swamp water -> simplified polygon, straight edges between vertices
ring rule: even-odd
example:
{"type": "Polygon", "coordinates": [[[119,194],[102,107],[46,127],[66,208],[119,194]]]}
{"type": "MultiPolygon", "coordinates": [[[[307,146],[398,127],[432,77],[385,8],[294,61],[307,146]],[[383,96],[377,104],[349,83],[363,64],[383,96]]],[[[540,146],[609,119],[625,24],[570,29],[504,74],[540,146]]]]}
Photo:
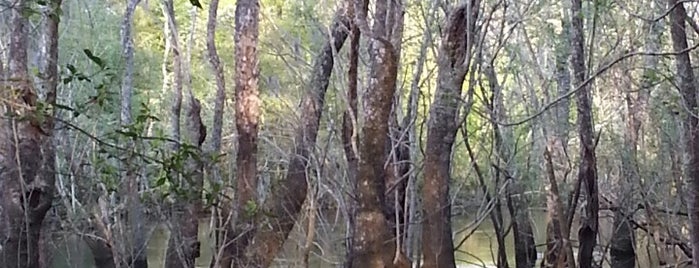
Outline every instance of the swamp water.
{"type": "MultiPolygon", "coordinates": [[[[497,243],[492,224],[487,216],[474,230],[475,213],[452,217],[453,231],[457,232],[454,237],[454,243],[458,245],[466,235],[471,234],[461,245],[455,254],[459,268],[495,267],[494,260],[497,255],[497,243]]],[[[341,217],[326,215],[329,219],[325,218],[321,224],[316,224],[316,238],[310,251],[309,267],[341,267],[345,256],[344,245],[345,229],[341,217]]],[[[53,268],[91,268],[95,266],[89,249],[82,240],[75,238],[62,244],[63,248],[56,251],[53,268]]],[[[295,228],[281,253],[277,257],[274,267],[303,267],[302,262],[306,235],[304,231],[295,228]]],[[[153,229],[149,240],[148,253],[149,267],[160,268],[164,266],[164,259],[169,233],[166,226],[163,224],[153,229]]],[[[212,256],[214,240],[210,235],[210,220],[202,220],[200,224],[201,257],[197,259],[197,267],[209,267],[209,262],[212,256]]],[[[536,244],[543,245],[545,241],[546,215],[544,211],[534,209],[531,214],[536,244]]],[[[514,242],[511,234],[506,239],[506,248],[510,266],[514,266],[514,242]]],[[[652,267],[648,263],[648,254],[644,254],[639,246],[638,267],[652,267]]],[[[601,237],[605,232],[605,219],[600,215],[601,237]]],[[[540,259],[545,248],[541,245],[537,250],[540,259]]],[[[305,222],[302,227],[306,227],[305,222]]]]}

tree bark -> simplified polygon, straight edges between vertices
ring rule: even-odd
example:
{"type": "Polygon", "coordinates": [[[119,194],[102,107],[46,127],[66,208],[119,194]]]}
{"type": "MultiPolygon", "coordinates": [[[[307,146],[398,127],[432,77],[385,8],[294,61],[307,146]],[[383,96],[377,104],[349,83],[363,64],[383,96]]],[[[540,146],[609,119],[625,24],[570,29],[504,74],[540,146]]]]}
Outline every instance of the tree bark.
{"type": "MultiPolygon", "coordinates": [[[[356,197],[354,194],[356,191],[356,178],[358,169],[357,146],[357,133],[356,129],[358,114],[357,101],[358,71],[360,40],[361,35],[360,30],[355,21],[350,25],[350,39],[348,75],[347,106],[347,111],[343,112],[342,136],[343,147],[347,163],[347,176],[349,179],[350,194],[347,195],[347,222],[347,236],[345,240],[345,246],[346,254],[345,267],[352,267],[352,239],[354,236],[356,205],[356,197]]],[[[355,20],[355,7],[352,0],[348,0],[348,17],[355,20]]],[[[368,1],[362,1],[361,9],[368,7],[368,1]]]]}
{"type": "MultiPolygon", "coordinates": [[[[173,54],[172,91],[171,117],[170,119],[172,138],[175,142],[173,144],[173,150],[178,150],[180,139],[180,120],[182,101],[182,78],[183,80],[182,64],[181,49],[178,38],[179,34],[175,17],[173,0],[162,0],[162,7],[163,13],[166,19],[165,24],[166,37],[169,41],[170,46],[170,50],[173,54]]],[[[166,46],[165,56],[168,54],[167,45],[166,46]]],[[[164,62],[167,62],[168,58],[164,58],[164,62]]],[[[168,81],[167,76],[164,79],[168,81]]],[[[165,69],[166,64],[164,64],[164,71],[165,69]]],[[[163,75],[166,75],[166,70],[163,75]]]]}
{"type": "MultiPolygon", "coordinates": [[[[125,171],[123,175],[125,181],[123,190],[126,197],[127,214],[129,243],[122,245],[125,249],[132,251],[124,254],[129,254],[126,260],[130,267],[139,268],[144,268],[148,267],[147,256],[146,252],[147,242],[143,212],[143,208],[138,191],[138,177],[134,165],[132,156],[128,156],[125,161],[124,166],[125,171]]],[[[131,103],[133,92],[134,54],[134,48],[132,32],[133,24],[133,16],[136,8],[140,0],[128,0],[121,27],[123,55],[124,55],[125,69],[121,89],[121,109],[120,118],[122,127],[127,127],[132,123],[131,110],[131,103]]],[[[134,147],[127,144],[127,147],[134,147]]]]}
{"type": "MultiPolygon", "coordinates": [[[[584,186],[585,201],[583,204],[584,212],[581,216],[581,223],[577,233],[580,243],[578,254],[579,268],[590,268],[593,264],[593,252],[597,242],[599,201],[597,185],[597,170],[594,139],[594,128],[592,120],[592,104],[589,86],[584,86],[576,92],[580,145],[580,162],[577,180],[584,186]]],[[[573,0],[571,8],[571,47],[572,51],[571,62],[573,73],[573,85],[582,85],[587,78],[584,54],[583,19],[582,10],[582,0],[573,0]]]]}
{"type": "MultiPolygon", "coordinates": [[[[677,54],[675,57],[676,75],[677,85],[683,100],[686,109],[685,113],[684,128],[685,156],[684,171],[686,178],[690,183],[689,208],[691,242],[695,245],[699,245],[699,133],[699,120],[695,115],[697,107],[697,103],[695,79],[688,50],[685,21],[687,14],[683,3],[680,3],[676,0],[668,0],[668,7],[675,7],[670,14],[670,25],[671,37],[673,48],[677,54]]],[[[694,246],[692,250],[692,256],[699,256],[699,246],[694,246]]],[[[692,265],[699,268],[699,262],[695,260],[692,265]]]]}
{"type": "Polygon", "coordinates": [[[212,131],[211,138],[211,151],[218,153],[221,147],[221,143],[223,114],[226,96],[226,87],[223,69],[217,50],[216,45],[215,38],[217,22],[217,12],[219,0],[212,0],[209,7],[209,14],[207,24],[207,33],[206,42],[209,61],[212,67],[212,71],[215,77],[216,87],[216,97],[214,101],[214,110],[212,131]]]}
{"type": "Polygon", "coordinates": [[[302,122],[296,131],[294,145],[294,153],[290,161],[285,180],[280,186],[274,187],[272,195],[264,204],[265,218],[258,226],[262,227],[257,232],[250,246],[250,257],[246,264],[256,267],[269,267],[284,243],[296,222],[297,217],[305,200],[307,191],[307,169],[309,165],[308,160],[314,148],[318,131],[320,119],[322,115],[325,95],[334,63],[334,55],[343,45],[349,33],[349,18],[346,13],[347,9],[344,5],[335,14],[330,31],[329,37],[319,54],[315,58],[311,76],[310,87],[301,101],[300,107],[302,116],[302,122]]]}
{"type": "MultiPolygon", "coordinates": [[[[0,163],[3,168],[0,172],[0,228],[0,267],[39,267],[41,256],[39,248],[40,235],[44,218],[52,203],[53,198],[55,174],[53,170],[53,154],[50,138],[42,127],[50,125],[51,121],[42,121],[37,108],[37,95],[27,68],[28,20],[23,13],[23,9],[29,4],[25,1],[18,1],[11,7],[11,28],[9,46],[8,80],[3,80],[1,85],[3,98],[8,100],[4,106],[5,113],[11,115],[0,122],[0,163]],[[23,117],[29,120],[17,119],[23,117]]],[[[55,85],[57,80],[55,61],[57,53],[56,40],[47,40],[49,44],[47,61],[41,71],[50,76],[45,78],[47,93],[51,93],[51,87],[55,85]]],[[[52,6],[61,2],[50,2],[52,6]]],[[[49,39],[57,38],[57,34],[49,39]]],[[[49,27],[54,25],[50,22],[49,27]]]]}
{"type": "Polygon", "coordinates": [[[261,110],[261,101],[259,97],[258,81],[259,73],[259,61],[257,52],[259,28],[259,0],[243,0],[236,3],[235,20],[235,33],[234,37],[235,45],[235,96],[236,128],[238,132],[238,148],[236,156],[236,181],[235,227],[224,234],[223,240],[224,254],[221,258],[221,267],[228,267],[235,262],[236,267],[243,265],[244,252],[247,245],[253,237],[256,228],[255,221],[255,215],[259,206],[257,189],[258,181],[257,163],[258,143],[258,127],[261,110]]]}
{"type": "Polygon", "coordinates": [[[423,242],[424,262],[423,267],[455,267],[455,263],[451,227],[451,212],[449,200],[449,188],[452,146],[453,146],[458,125],[457,121],[463,83],[471,61],[471,47],[473,47],[475,34],[475,22],[478,17],[479,0],[472,0],[453,9],[447,19],[443,38],[438,57],[438,69],[437,87],[434,100],[431,106],[428,121],[427,140],[425,156],[424,184],[422,194],[424,215],[422,244],[423,242]]]}
{"type": "MultiPolygon", "coordinates": [[[[12,25],[10,34],[8,80],[0,80],[0,85],[3,89],[3,97],[11,101],[4,106],[6,112],[18,116],[28,117],[30,120],[21,120],[11,116],[0,123],[0,133],[3,141],[0,145],[1,163],[4,168],[0,172],[0,245],[0,267],[39,267],[43,254],[40,250],[42,224],[53,199],[55,175],[55,152],[52,139],[53,121],[52,114],[44,115],[37,114],[52,110],[37,110],[37,96],[27,69],[28,22],[22,11],[28,3],[24,1],[17,1],[11,10],[12,25]]],[[[55,103],[56,88],[58,79],[57,68],[58,17],[55,11],[60,7],[61,1],[50,1],[44,13],[46,17],[42,37],[45,46],[42,52],[45,61],[40,64],[44,100],[50,105],[55,103]]]]}
{"type": "MultiPolygon", "coordinates": [[[[203,186],[203,164],[200,158],[190,157],[187,161],[184,177],[187,179],[182,180],[181,185],[184,195],[179,198],[173,209],[173,223],[167,249],[165,263],[165,267],[179,268],[194,267],[196,258],[200,257],[200,242],[198,241],[199,219],[202,209],[201,191],[203,186]]],[[[201,147],[206,135],[206,131],[201,119],[201,106],[199,102],[190,92],[188,99],[188,104],[186,114],[186,138],[185,142],[189,145],[194,146],[197,153],[201,154],[201,147]]]]}

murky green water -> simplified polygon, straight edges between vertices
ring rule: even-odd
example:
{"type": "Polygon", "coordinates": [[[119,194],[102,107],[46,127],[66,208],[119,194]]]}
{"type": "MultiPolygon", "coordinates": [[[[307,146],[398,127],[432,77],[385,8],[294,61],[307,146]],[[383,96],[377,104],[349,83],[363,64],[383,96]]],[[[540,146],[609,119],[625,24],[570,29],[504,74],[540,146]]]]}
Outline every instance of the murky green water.
{"type": "MultiPolygon", "coordinates": [[[[317,225],[316,242],[312,248],[309,260],[309,267],[334,267],[342,263],[345,254],[343,247],[345,232],[341,217],[327,214],[323,224],[317,225]]],[[[472,234],[462,245],[455,255],[461,267],[493,267],[493,260],[497,253],[497,245],[491,222],[487,218],[474,230],[472,234]]],[[[79,268],[83,267],[88,268],[94,267],[92,261],[89,248],[78,238],[64,244],[72,249],[61,251],[56,258],[54,267],[58,268],[71,267],[79,268]]],[[[305,232],[295,229],[278,258],[277,267],[299,267],[302,253],[305,243],[305,232]]],[[[148,249],[149,267],[162,268],[169,233],[164,226],[159,226],[152,231],[148,249]]],[[[209,261],[213,253],[213,239],[209,236],[210,222],[202,219],[200,227],[201,249],[201,257],[197,259],[197,267],[209,267],[209,261]]],[[[454,231],[463,230],[455,235],[454,239],[457,244],[471,231],[466,227],[473,226],[474,219],[473,215],[464,215],[453,218],[454,231]]],[[[541,211],[532,211],[534,233],[537,246],[543,244],[545,239],[545,213],[541,211]]],[[[510,264],[514,265],[514,252],[513,239],[511,235],[507,238],[507,251],[510,264]]],[[[540,247],[538,251],[540,256],[544,248],[540,247]]],[[[649,267],[640,264],[639,267],[649,267]]]]}

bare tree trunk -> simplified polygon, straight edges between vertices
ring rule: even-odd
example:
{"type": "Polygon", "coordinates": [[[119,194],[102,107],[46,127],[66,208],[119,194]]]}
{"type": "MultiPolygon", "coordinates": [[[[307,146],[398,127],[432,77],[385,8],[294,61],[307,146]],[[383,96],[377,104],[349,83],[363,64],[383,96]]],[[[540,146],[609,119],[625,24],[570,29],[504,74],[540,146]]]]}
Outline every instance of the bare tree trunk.
{"type": "MultiPolygon", "coordinates": [[[[16,101],[18,105],[27,105],[26,108],[6,106],[7,112],[29,117],[28,121],[11,118],[3,121],[4,144],[2,144],[3,166],[8,170],[3,170],[0,185],[2,185],[2,208],[0,212],[2,219],[0,239],[0,254],[3,263],[0,267],[38,267],[51,258],[50,253],[40,251],[49,248],[50,234],[45,234],[44,239],[40,236],[44,219],[53,199],[55,175],[55,151],[53,141],[53,114],[38,114],[46,111],[36,109],[36,95],[27,70],[27,19],[20,10],[27,4],[23,1],[18,1],[11,11],[12,21],[9,58],[10,62],[8,71],[9,81],[2,81],[7,88],[5,98],[16,101]],[[19,202],[11,202],[10,196],[19,196],[19,202]]],[[[41,79],[40,92],[48,105],[54,105],[58,80],[57,64],[58,46],[58,16],[56,12],[60,7],[62,1],[50,1],[42,12],[44,19],[42,34],[42,60],[39,64],[41,79]]]]}
{"type": "MultiPolygon", "coordinates": [[[[673,48],[677,54],[675,57],[675,62],[677,74],[677,84],[685,106],[686,112],[684,126],[685,156],[684,171],[686,179],[690,181],[689,212],[691,231],[690,230],[692,244],[699,245],[699,132],[699,120],[694,114],[698,105],[696,95],[697,89],[695,84],[696,80],[693,72],[688,48],[685,22],[687,15],[684,5],[676,0],[668,0],[668,6],[674,8],[670,14],[670,26],[673,48]]],[[[699,246],[694,246],[692,252],[692,256],[699,256],[699,246]]],[[[699,261],[694,260],[693,267],[699,267],[699,261]]]]}
{"type": "MultiPolygon", "coordinates": [[[[173,207],[173,229],[172,227],[166,255],[165,267],[181,268],[194,267],[196,258],[200,257],[200,242],[198,241],[199,219],[202,208],[201,192],[203,184],[203,164],[200,159],[188,158],[184,177],[188,178],[181,181],[181,188],[184,194],[173,207]]],[[[186,114],[186,127],[187,133],[185,143],[196,147],[197,152],[201,153],[201,147],[206,136],[206,131],[201,119],[201,106],[199,102],[190,92],[188,95],[188,104],[186,114]]]]}
{"type": "MultiPolygon", "coordinates": [[[[593,252],[597,242],[599,201],[597,185],[597,169],[594,139],[594,128],[592,120],[592,105],[590,87],[584,86],[576,92],[580,145],[580,162],[577,180],[584,186],[585,201],[583,205],[584,212],[581,216],[581,223],[578,232],[578,236],[580,243],[578,255],[579,268],[591,268],[593,263],[593,252]]],[[[582,11],[582,0],[573,0],[571,8],[571,45],[572,51],[571,62],[573,73],[573,85],[582,85],[586,78],[586,71],[584,55],[583,20],[582,11]]]]}
{"type": "Polygon", "coordinates": [[[294,154],[290,161],[286,177],[283,184],[275,187],[271,196],[266,201],[263,208],[267,216],[256,234],[250,247],[250,257],[247,261],[247,266],[262,267],[269,267],[296,223],[296,219],[306,198],[307,188],[307,169],[309,165],[309,158],[313,150],[318,132],[319,123],[322,113],[325,95],[334,63],[334,55],[343,45],[348,35],[349,21],[345,5],[336,12],[329,34],[329,39],[315,59],[311,76],[310,88],[305,94],[300,105],[302,120],[296,133],[294,154]]]}
{"type": "Polygon", "coordinates": [[[215,77],[216,85],[216,97],[214,101],[214,110],[212,131],[211,138],[211,151],[217,153],[220,151],[221,146],[222,126],[224,106],[226,97],[226,85],[223,70],[217,50],[215,40],[217,17],[217,12],[219,0],[212,0],[209,7],[209,14],[207,24],[207,34],[206,41],[209,60],[212,67],[212,71],[215,77]]]}
{"type": "MultiPolygon", "coordinates": [[[[387,1],[376,0],[375,17],[371,34],[372,38],[370,50],[371,60],[369,89],[364,95],[364,124],[361,129],[361,135],[359,149],[359,160],[357,176],[357,202],[356,221],[352,246],[352,267],[393,267],[399,265],[396,253],[396,245],[391,239],[391,231],[387,222],[387,215],[385,211],[385,173],[384,165],[387,155],[385,148],[389,132],[389,120],[396,86],[397,68],[395,49],[390,40],[386,23],[389,15],[389,7],[387,1]]],[[[365,14],[362,10],[360,25],[364,25],[365,14]]]]}
{"type": "MultiPolygon", "coordinates": [[[[560,257],[566,258],[562,262],[574,265],[574,260],[569,258],[572,254],[572,245],[569,237],[561,237],[561,233],[569,233],[561,230],[570,227],[566,224],[568,215],[559,215],[558,211],[566,211],[562,197],[558,191],[559,179],[565,183],[570,168],[566,162],[568,158],[566,153],[569,136],[569,125],[570,109],[569,100],[565,99],[554,106],[548,115],[549,119],[554,124],[551,131],[544,130],[548,144],[544,150],[556,155],[551,159],[559,165],[553,164],[554,175],[546,174],[549,178],[545,183],[548,189],[546,206],[547,210],[546,243],[546,250],[544,254],[544,259],[541,263],[541,267],[556,267],[560,257]],[[558,219],[567,219],[562,222],[558,219]]],[[[556,91],[551,99],[567,94],[571,88],[571,80],[568,62],[570,58],[570,23],[565,10],[562,20],[562,32],[559,36],[555,50],[556,82],[556,91]]]]}
{"type": "MultiPolygon", "coordinates": [[[[125,174],[123,175],[125,182],[125,190],[127,212],[128,226],[127,226],[130,243],[123,245],[126,250],[130,250],[127,260],[128,266],[136,268],[146,268],[148,265],[146,252],[147,242],[143,213],[143,209],[138,191],[138,179],[132,157],[128,157],[125,161],[125,174]]],[[[134,52],[134,48],[132,32],[133,24],[133,15],[140,0],[129,0],[127,4],[121,28],[123,53],[125,62],[125,72],[122,80],[121,97],[121,112],[120,117],[122,126],[127,127],[132,123],[131,114],[131,99],[133,94],[134,52]]]]}
{"type": "MultiPolygon", "coordinates": [[[[16,1],[11,10],[11,18],[12,22],[9,45],[9,55],[8,80],[1,84],[7,89],[2,91],[3,97],[8,100],[4,106],[4,113],[12,115],[0,123],[0,154],[2,170],[0,170],[0,228],[0,267],[39,267],[40,256],[39,243],[42,223],[48,210],[51,206],[55,188],[53,166],[52,147],[44,145],[52,142],[43,128],[45,124],[37,113],[37,95],[27,69],[28,21],[24,14],[24,9],[29,4],[25,1],[16,1]],[[19,120],[15,116],[29,118],[29,120],[19,120]]],[[[55,75],[48,78],[47,86],[55,85],[57,77],[54,71],[57,46],[49,48],[49,56],[45,71],[55,75]]],[[[53,5],[61,3],[49,2],[53,5]]]]}
{"type": "Polygon", "coordinates": [[[258,125],[261,109],[261,102],[258,89],[259,63],[257,51],[259,28],[259,0],[243,0],[236,3],[235,24],[235,94],[236,127],[238,132],[238,148],[236,158],[236,218],[234,229],[225,233],[223,240],[224,254],[221,258],[221,267],[229,267],[235,261],[236,267],[243,264],[244,251],[256,231],[255,218],[258,199],[257,189],[258,181],[257,167],[258,137],[258,125]]]}
{"type": "MultiPolygon", "coordinates": [[[[172,79],[173,77],[172,89],[171,120],[172,139],[176,141],[173,145],[174,150],[178,150],[178,144],[180,141],[180,120],[182,100],[182,81],[183,75],[182,68],[181,49],[178,38],[179,34],[175,17],[173,0],[162,0],[162,7],[163,13],[166,18],[166,37],[169,41],[171,52],[173,52],[173,68],[172,79]]],[[[167,58],[163,60],[167,63],[167,58]]],[[[165,53],[167,56],[167,51],[165,53]]]]}
{"type": "Polygon", "coordinates": [[[435,93],[435,98],[430,109],[424,170],[425,178],[422,194],[424,215],[422,238],[424,257],[424,267],[455,267],[455,263],[451,227],[451,212],[449,198],[449,186],[452,148],[458,126],[458,109],[460,105],[462,86],[472,58],[470,51],[474,44],[475,32],[475,22],[478,18],[480,1],[474,0],[454,8],[447,19],[441,46],[438,57],[438,68],[437,89],[435,93]]]}
{"type": "MultiPolygon", "coordinates": [[[[213,123],[212,127],[210,154],[215,155],[220,154],[224,108],[226,97],[226,87],[223,67],[220,61],[216,46],[215,38],[219,0],[212,0],[209,5],[209,13],[207,24],[207,35],[206,39],[208,58],[210,64],[215,78],[216,86],[216,96],[214,100],[213,123]]],[[[220,214],[225,215],[230,215],[230,211],[221,211],[231,206],[224,206],[222,207],[214,206],[211,213],[212,217],[212,222],[218,227],[214,233],[215,247],[217,249],[221,248],[221,238],[225,231],[225,219],[219,218],[220,214]]],[[[212,179],[209,181],[213,184],[223,184],[218,163],[209,163],[212,179]]],[[[213,267],[217,262],[218,252],[214,252],[211,262],[213,267]]]]}
{"type": "MultiPolygon", "coordinates": [[[[41,76],[43,79],[39,94],[42,95],[45,104],[53,109],[48,109],[48,113],[44,114],[42,128],[49,137],[45,137],[42,141],[42,147],[44,158],[42,167],[43,179],[48,182],[54,182],[56,174],[56,146],[54,132],[54,118],[56,114],[56,109],[52,107],[56,104],[57,89],[59,80],[58,67],[58,43],[59,35],[58,30],[60,14],[59,13],[62,4],[62,0],[52,0],[46,5],[42,11],[43,23],[41,52],[42,62],[39,67],[41,76]]],[[[44,225],[44,230],[40,237],[41,267],[48,267],[52,264],[54,246],[51,245],[54,236],[53,232],[55,225],[49,226],[44,225]]]]}
{"type": "MultiPolygon", "coordinates": [[[[350,39],[348,77],[347,103],[348,107],[343,115],[342,136],[343,147],[347,163],[349,183],[350,190],[347,196],[347,211],[348,218],[346,244],[346,258],[345,267],[352,267],[352,239],[354,236],[356,205],[356,197],[354,194],[356,191],[356,178],[358,169],[357,146],[357,133],[356,129],[358,115],[357,100],[358,69],[360,40],[361,34],[355,19],[355,6],[351,0],[347,0],[348,17],[354,21],[350,27],[350,39]]],[[[362,3],[360,8],[365,9],[368,7],[368,1],[357,1],[362,3]]]]}
{"type": "MultiPolygon", "coordinates": [[[[203,183],[203,164],[200,157],[190,157],[186,162],[182,179],[178,180],[183,194],[179,196],[172,210],[173,223],[170,229],[171,231],[166,254],[165,267],[181,268],[194,267],[196,258],[200,256],[200,242],[198,241],[199,219],[202,209],[202,202],[201,198],[203,183]]],[[[201,105],[192,92],[190,71],[183,71],[182,75],[186,83],[188,102],[186,113],[186,133],[184,142],[196,148],[196,152],[201,156],[202,146],[206,136],[206,130],[201,119],[201,105]]],[[[185,62],[186,70],[191,70],[191,50],[196,24],[196,7],[193,7],[190,35],[185,56],[185,62]]],[[[168,1],[168,12],[172,11],[172,2],[168,1]]],[[[168,15],[174,25],[174,12],[168,15]]],[[[177,52],[179,48],[175,40],[173,47],[177,52]]],[[[180,57],[175,52],[176,60],[180,57]]],[[[181,94],[181,85],[179,90],[175,90],[181,94]]],[[[175,68],[176,72],[181,69],[183,68],[175,68]]],[[[178,87],[177,80],[174,87],[178,87]]]]}

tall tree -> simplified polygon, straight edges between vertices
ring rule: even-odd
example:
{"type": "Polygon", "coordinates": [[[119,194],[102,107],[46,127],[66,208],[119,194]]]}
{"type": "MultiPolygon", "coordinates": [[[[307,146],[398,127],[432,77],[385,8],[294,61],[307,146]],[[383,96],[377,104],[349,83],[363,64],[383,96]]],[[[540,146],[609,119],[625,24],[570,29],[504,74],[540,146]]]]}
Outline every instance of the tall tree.
{"type": "Polygon", "coordinates": [[[445,25],[437,61],[438,67],[437,87],[434,99],[429,112],[425,158],[424,183],[422,194],[425,219],[423,223],[423,237],[424,267],[455,267],[455,263],[451,227],[451,208],[449,200],[449,188],[451,164],[451,153],[459,123],[458,118],[458,112],[460,105],[462,86],[472,58],[471,50],[473,46],[476,34],[475,27],[479,12],[480,0],[471,0],[456,7],[450,12],[445,25]]]}
{"type": "MultiPolygon", "coordinates": [[[[385,192],[386,188],[385,181],[386,172],[384,165],[388,155],[386,150],[389,134],[389,121],[396,87],[397,63],[396,49],[390,39],[391,28],[387,26],[387,19],[390,13],[388,1],[379,0],[375,1],[375,14],[371,32],[366,29],[361,30],[371,37],[370,50],[371,59],[369,84],[364,95],[363,122],[360,133],[358,170],[356,175],[357,193],[357,206],[352,245],[352,267],[393,267],[398,265],[399,256],[392,238],[391,230],[387,224],[387,216],[384,210],[386,205],[385,192]]],[[[358,18],[360,27],[366,28],[366,13],[361,11],[358,18]]]]}
{"type": "MultiPolygon", "coordinates": [[[[356,1],[362,5],[355,5],[352,0],[347,1],[348,16],[352,22],[350,25],[350,45],[348,53],[349,60],[349,64],[347,72],[348,81],[347,92],[347,110],[343,113],[342,124],[342,136],[343,148],[347,164],[350,193],[354,193],[356,189],[356,178],[358,162],[357,153],[357,115],[358,111],[357,104],[358,71],[359,63],[359,53],[361,33],[356,20],[356,13],[355,9],[359,8],[365,11],[368,7],[368,0],[356,1]]],[[[345,267],[352,267],[352,241],[355,222],[355,213],[356,207],[355,196],[349,194],[347,198],[347,223],[346,252],[345,267]]]]}
{"type": "Polygon", "coordinates": [[[324,105],[326,92],[334,64],[334,56],[343,45],[349,33],[349,17],[347,13],[347,7],[352,1],[348,0],[341,3],[339,8],[335,13],[329,32],[328,37],[319,53],[315,58],[308,88],[305,92],[299,107],[302,120],[296,130],[294,141],[294,151],[289,164],[284,182],[273,189],[273,193],[263,206],[265,218],[263,221],[270,224],[260,224],[263,228],[259,229],[250,246],[251,252],[248,264],[257,267],[268,267],[282,247],[293,227],[300,212],[308,190],[307,180],[309,175],[308,170],[310,164],[309,160],[315,146],[324,105]]]}
{"type": "MultiPolygon", "coordinates": [[[[29,1],[16,1],[11,8],[11,25],[9,45],[7,79],[0,80],[2,88],[1,94],[6,101],[3,108],[8,116],[0,121],[0,155],[2,168],[0,172],[0,225],[0,267],[39,267],[41,256],[39,245],[41,229],[46,213],[51,206],[55,188],[54,153],[50,135],[53,131],[52,119],[42,120],[45,116],[42,110],[38,110],[36,92],[27,68],[28,24],[25,9],[29,7],[29,1]]],[[[58,79],[57,70],[58,15],[55,11],[60,5],[61,1],[50,1],[52,18],[44,25],[46,33],[44,42],[47,46],[41,69],[44,92],[49,105],[55,103],[55,91],[58,79]]]]}
{"type": "Polygon", "coordinates": [[[585,60],[583,29],[582,0],[573,0],[571,8],[571,65],[573,72],[573,84],[580,87],[576,93],[580,146],[580,162],[578,174],[578,183],[584,186],[585,201],[583,205],[584,214],[580,216],[581,221],[578,232],[578,236],[580,243],[578,254],[579,268],[590,268],[593,264],[593,252],[597,241],[599,201],[597,185],[597,162],[596,164],[594,129],[592,118],[592,110],[591,91],[589,86],[584,85],[587,75],[585,60]]]}
{"type": "MultiPolygon", "coordinates": [[[[236,3],[235,20],[235,32],[234,36],[235,46],[235,118],[238,135],[238,145],[236,159],[236,225],[233,232],[227,232],[223,240],[226,254],[221,258],[221,267],[230,267],[233,260],[237,262],[242,261],[246,245],[251,240],[256,228],[254,222],[258,199],[257,194],[258,174],[257,170],[258,136],[258,127],[261,110],[261,101],[259,97],[258,83],[259,71],[259,62],[257,50],[259,29],[259,0],[243,0],[236,3]]],[[[236,263],[236,267],[243,264],[236,263]]]]}
{"type": "MultiPolygon", "coordinates": [[[[648,102],[655,83],[653,77],[658,67],[659,61],[658,56],[643,56],[643,63],[644,69],[638,90],[625,92],[626,106],[626,124],[624,134],[624,149],[621,164],[622,178],[619,179],[615,189],[620,194],[615,201],[613,232],[610,243],[610,254],[612,267],[627,268],[632,268],[636,266],[636,244],[634,231],[631,221],[631,210],[628,209],[635,200],[631,198],[635,191],[633,185],[640,180],[638,160],[639,154],[638,150],[642,124],[647,117],[648,102]]],[[[662,29],[661,21],[647,21],[642,29],[647,35],[644,50],[648,53],[656,53],[660,51],[660,40],[662,29]]],[[[658,1],[651,1],[650,15],[657,16],[664,11],[663,5],[659,5],[658,1]]]]}
{"type": "MultiPolygon", "coordinates": [[[[59,35],[58,31],[59,25],[62,0],[53,0],[48,2],[42,11],[41,52],[40,50],[41,58],[39,66],[40,77],[42,78],[39,93],[43,98],[46,109],[43,111],[38,111],[43,113],[43,123],[41,127],[48,136],[42,140],[42,149],[45,159],[42,164],[42,177],[47,181],[55,181],[56,171],[56,138],[54,133],[56,110],[55,108],[59,78],[58,69],[58,45],[59,35]]],[[[54,236],[53,233],[46,233],[54,229],[55,223],[50,226],[42,225],[45,227],[41,238],[42,244],[40,245],[41,257],[41,267],[47,267],[51,263],[53,258],[52,249],[48,244],[54,236]]],[[[0,76],[2,72],[0,69],[0,76]]]]}
{"type": "MultiPolygon", "coordinates": [[[[206,130],[201,119],[201,105],[192,92],[191,77],[191,54],[196,24],[196,7],[192,7],[192,20],[184,60],[180,60],[179,46],[177,42],[174,9],[172,1],[165,1],[164,14],[166,12],[167,22],[173,30],[171,37],[173,45],[175,60],[175,98],[181,101],[182,87],[186,85],[187,97],[187,104],[185,118],[185,136],[183,142],[190,146],[187,150],[192,150],[194,154],[186,157],[182,176],[177,176],[178,185],[181,189],[171,210],[171,217],[170,236],[166,253],[165,267],[194,267],[196,258],[200,256],[200,242],[198,241],[199,219],[202,209],[202,202],[201,198],[203,181],[202,145],[206,137],[206,130]]],[[[174,114],[172,124],[179,124],[180,114],[174,114]]],[[[173,112],[180,112],[179,109],[173,109],[173,112]]]]}
{"type": "MultiPolygon", "coordinates": [[[[138,188],[138,177],[135,166],[133,152],[128,152],[129,156],[124,161],[124,169],[125,171],[123,175],[124,185],[123,193],[126,198],[127,216],[127,234],[129,243],[123,245],[124,249],[131,252],[124,252],[128,266],[136,268],[144,268],[148,267],[146,250],[147,246],[147,239],[143,214],[144,209],[139,196],[138,188]]],[[[121,41],[125,66],[121,88],[121,96],[120,119],[122,127],[129,128],[132,123],[132,109],[131,105],[133,93],[134,57],[133,24],[133,17],[137,6],[141,0],[128,0],[121,26],[121,41]]],[[[132,144],[128,144],[126,148],[133,148],[132,144]]]]}
{"type": "MultiPolygon", "coordinates": [[[[668,5],[672,10],[670,13],[670,28],[672,44],[675,53],[676,83],[686,109],[684,123],[685,160],[684,165],[684,172],[690,186],[689,201],[689,212],[691,231],[690,230],[692,244],[699,245],[699,120],[695,115],[697,107],[697,93],[696,82],[692,67],[687,43],[686,24],[687,14],[684,4],[676,0],[668,0],[668,5]]],[[[692,256],[699,256],[699,247],[694,246],[692,250],[692,256]]],[[[699,267],[699,262],[693,262],[693,267],[699,267]]]]}

